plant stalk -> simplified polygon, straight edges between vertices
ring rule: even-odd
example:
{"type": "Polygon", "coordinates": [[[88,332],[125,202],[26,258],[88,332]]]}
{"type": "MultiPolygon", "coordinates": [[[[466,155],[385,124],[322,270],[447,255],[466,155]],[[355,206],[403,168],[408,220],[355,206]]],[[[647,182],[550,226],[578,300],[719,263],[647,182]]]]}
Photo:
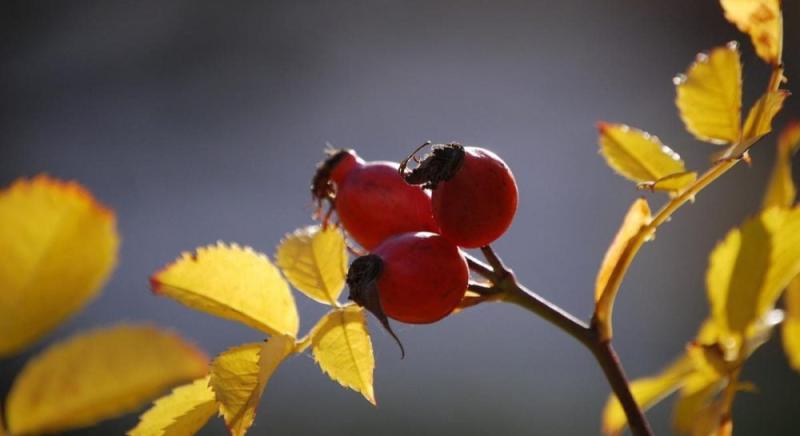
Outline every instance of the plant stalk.
{"type": "Polygon", "coordinates": [[[498,284],[504,293],[503,301],[516,304],[538,315],[551,323],[577,340],[589,350],[598,362],[615,395],[619,400],[626,415],[630,429],[635,436],[652,436],[652,431],[641,409],[634,399],[622,366],[610,342],[601,340],[595,328],[586,324],[558,306],[552,303],[520,284],[515,280],[508,280],[498,284]]]}

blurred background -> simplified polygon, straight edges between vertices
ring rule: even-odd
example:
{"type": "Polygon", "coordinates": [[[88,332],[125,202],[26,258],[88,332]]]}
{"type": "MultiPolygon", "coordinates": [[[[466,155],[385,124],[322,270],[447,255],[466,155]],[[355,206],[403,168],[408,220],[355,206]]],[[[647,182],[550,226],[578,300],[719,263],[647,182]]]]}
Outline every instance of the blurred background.
{"type": "MultiPolygon", "coordinates": [[[[495,246],[526,284],[584,319],[592,312],[594,273],[628,206],[641,193],[609,169],[597,152],[595,123],[599,120],[629,123],[658,135],[682,155],[691,169],[704,169],[715,146],[696,142],[684,131],[674,106],[673,74],[684,71],[696,53],[735,39],[742,43],[747,108],[765,85],[769,70],[755,57],[749,40],[724,20],[717,0],[675,0],[667,2],[610,1],[271,1],[231,3],[187,1],[5,2],[0,3],[0,185],[42,172],[83,183],[116,211],[123,240],[120,265],[101,297],[33,349],[13,359],[0,361],[0,399],[26,360],[49,343],[86,328],[129,320],[147,320],[177,330],[213,355],[242,342],[262,339],[255,331],[184,307],[148,291],[147,276],[182,252],[219,240],[239,242],[271,254],[283,234],[311,222],[310,178],[326,144],[355,148],[367,160],[400,160],[422,141],[457,141],[491,147],[511,165],[520,186],[521,203],[513,228],[495,246]]],[[[326,378],[307,353],[282,365],[268,387],[252,434],[335,435],[368,434],[395,435],[571,435],[599,433],[600,414],[610,389],[589,353],[559,330],[515,307],[484,305],[430,326],[396,325],[408,353],[403,361],[393,341],[371,320],[377,363],[375,378],[378,408],[326,378]]],[[[757,210],[774,155],[774,135],[753,151],[753,166],[740,165],[675,216],[641,252],[623,285],[616,311],[615,341],[628,375],[635,378],[655,372],[680,353],[708,311],[703,280],[709,252],[729,229],[757,210]]],[[[760,386],[758,394],[740,394],[734,412],[737,434],[786,434],[796,431],[795,417],[800,410],[800,375],[789,370],[777,336],[748,361],[744,377],[760,386]]],[[[800,2],[786,1],[785,10],[787,77],[800,80],[800,2]]],[[[134,414],[74,434],[119,434],[135,425],[134,414]]],[[[313,325],[325,308],[298,294],[303,330],[313,325]]],[[[658,434],[669,433],[670,400],[649,412],[658,434]]],[[[792,97],[775,127],[800,114],[797,97],[792,97]]],[[[202,433],[225,434],[221,420],[214,420],[202,433]]],[[[665,196],[648,195],[654,208],[665,196]]]]}

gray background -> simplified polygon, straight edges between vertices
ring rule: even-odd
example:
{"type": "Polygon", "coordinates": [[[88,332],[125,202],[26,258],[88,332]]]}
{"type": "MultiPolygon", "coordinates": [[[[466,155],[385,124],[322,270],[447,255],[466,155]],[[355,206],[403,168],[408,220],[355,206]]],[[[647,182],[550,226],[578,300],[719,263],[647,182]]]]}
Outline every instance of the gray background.
{"type": "MultiPolygon", "coordinates": [[[[311,222],[308,183],[325,143],[355,147],[366,159],[400,159],[423,140],[454,140],[491,147],[512,166],[521,190],[521,203],[513,228],[495,246],[526,284],[580,316],[591,314],[595,271],[628,205],[638,194],[631,184],[611,172],[597,154],[595,121],[623,121],[656,134],[682,154],[691,168],[704,169],[713,146],[692,141],[675,113],[672,75],[686,69],[695,53],[737,38],[745,55],[746,105],[755,99],[769,72],[754,56],[749,41],[723,20],[717,1],[491,1],[197,2],[187,1],[3,2],[0,6],[0,184],[41,172],[82,182],[117,211],[123,241],[120,265],[101,297],[27,353],[0,363],[0,396],[6,394],[13,376],[32,355],[53,341],[86,328],[127,320],[147,320],[176,329],[212,354],[261,336],[249,329],[186,308],[147,291],[147,276],[182,251],[219,240],[238,241],[271,254],[283,233],[311,222]]],[[[517,435],[596,434],[608,387],[589,354],[556,329],[514,307],[486,305],[430,326],[396,326],[409,354],[402,362],[393,341],[372,322],[377,363],[375,378],[378,408],[322,376],[309,355],[295,357],[282,366],[269,385],[253,434],[517,435]]],[[[707,312],[703,281],[709,251],[728,229],[756,211],[772,160],[774,136],[754,151],[754,167],[739,166],[661,229],[656,242],[645,246],[623,286],[616,312],[616,344],[630,376],[655,372],[681,351],[707,312]]],[[[760,385],[759,394],[740,394],[735,409],[737,434],[787,434],[800,410],[800,377],[789,370],[776,339],[748,361],[744,377],[760,385]]],[[[797,1],[786,1],[786,59],[789,77],[799,77],[800,9],[797,1]]],[[[133,414],[78,433],[85,434],[120,433],[137,422],[133,414]]],[[[324,308],[298,294],[303,329],[312,325],[324,308]]],[[[669,401],[650,413],[658,433],[668,433],[669,401]]],[[[794,96],[777,122],[781,125],[800,108],[794,96]]],[[[225,431],[217,419],[203,432],[216,435],[225,431]]],[[[664,198],[652,195],[655,208],[664,198]]]]}

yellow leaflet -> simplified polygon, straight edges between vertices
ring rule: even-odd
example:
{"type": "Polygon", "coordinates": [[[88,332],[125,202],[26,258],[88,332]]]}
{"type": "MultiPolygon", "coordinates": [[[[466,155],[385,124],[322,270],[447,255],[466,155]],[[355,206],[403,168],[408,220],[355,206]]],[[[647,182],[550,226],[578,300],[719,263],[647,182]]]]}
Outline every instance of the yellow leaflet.
{"type": "Polygon", "coordinates": [[[796,277],[790,284],[786,291],[785,298],[785,314],[786,318],[782,326],[782,338],[783,346],[791,366],[795,370],[800,371],[800,277],[796,277]]]}
{"type": "Polygon", "coordinates": [[[181,436],[193,434],[200,430],[217,411],[218,407],[215,398],[214,393],[209,386],[210,377],[206,376],[193,382],[174,389],[171,393],[156,400],[152,407],[140,417],[139,424],[126,434],[132,436],[181,436]]]}
{"type": "Polygon", "coordinates": [[[781,292],[800,271],[800,208],[788,210],[772,208],[749,220],[739,229],[733,229],[712,253],[706,279],[714,322],[725,332],[740,338],[772,309],[781,292]]]}
{"type": "Polygon", "coordinates": [[[750,110],[742,133],[742,140],[728,154],[728,156],[735,157],[740,156],[761,138],[770,132],[772,127],[772,120],[782,108],[785,100],[790,94],[787,90],[778,90],[765,93],[753,106],[750,110]]]}
{"type": "MultiPolygon", "coordinates": [[[[682,431],[678,431],[679,434],[689,434],[693,436],[730,436],[732,433],[732,422],[731,417],[724,419],[724,403],[722,398],[717,398],[713,400],[706,399],[707,403],[702,405],[696,410],[690,410],[686,406],[682,405],[692,416],[693,422],[687,423],[688,429],[682,431]]],[[[692,400],[703,400],[701,392],[687,399],[688,404],[693,407],[698,407],[692,400]]]]}
{"type": "Polygon", "coordinates": [[[780,65],[783,39],[783,29],[782,16],[780,8],[780,0],[721,0],[720,2],[724,10],[726,19],[737,26],[739,30],[749,35],[759,57],[771,65],[780,65]]]}
{"type": "Polygon", "coordinates": [[[277,368],[292,351],[294,344],[294,338],[284,335],[279,335],[271,338],[266,342],[241,345],[219,355],[212,364],[210,384],[216,396],[221,413],[231,434],[235,436],[244,435],[252,424],[263,393],[270,378],[277,368]]]}
{"type": "MultiPolygon", "coordinates": [[[[689,352],[695,364],[695,372],[687,378],[673,409],[673,423],[676,433],[709,436],[729,436],[732,431],[732,421],[722,421],[725,412],[723,399],[717,395],[726,387],[727,380],[726,375],[736,368],[736,360],[739,356],[731,356],[727,362],[720,360],[723,356],[708,345],[702,353],[695,344],[689,352]]],[[[775,326],[782,321],[781,310],[773,310],[760,319],[750,330],[743,347],[744,359],[748,357],[767,340],[775,326]]],[[[713,325],[707,321],[701,331],[700,337],[706,335],[705,339],[712,339],[713,325]]],[[[737,390],[755,390],[755,386],[749,383],[738,383],[737,390]]],[[[723,347],[716,344],[721,352],[723,347]]]]}
{"type": "MultiPolygon", "coordinates": [[[[651,377],[643,378],[633,381],[630,386],[635,399],[643,410],[648,409],[681,387],[685,380],[693,371],[693,363],[688,356],[682,356],[659,374],[651,377]]],[[[603,414],[603,434],[620,434],[627,423],[625,413],[616,397],[612,393],[607,402],[603,414]]]]}
{"type": "Polygon", "coordinates": [[[0,193],[0,290],[0,357],[18,352],[50,331],[94,298],[108,278],[116,263],[119,243],[114,213],[96,201],[89,192],[75,182],[62,182],[43,175],[30,180],[20,179],[0,193]]]}
{"type": "Polygon", "coordinates": [[[314,357],[323,371],[333,379],[344,386],[360,392],[370,403],[375,404],[373,385],[373,372],[375,364],[371,341],[367,330],[364,312],[359,306],[350,305],[343,308],[335,308],[323,317],[314,328],[312,332],[312,348],[314,357]]]}
{"type": "Polygon", "coordinates": [[[269,334],[286,334],[296,336],[299,326],[299,319],[293,296],[286,282],[266,256],[247,247],[243,248],[235,244],[229,245],[220,242],[216,245],[198,248],[196,254],[184,253],[180,257],[150,278],[154,293],[167,295],[192,308],[224,318],[238,321],[269,334]]]}
{"type": "Polygon", "coordinates": [[[344,286],[348,262],[344,237],[339,229],[331,226],[324,230],[319,226],[308,226],[286,236],[279,246],[276,255],[276,262],[292,285],[312,299],[324,304],[338,305],[338,299],[344,286]]]}
{"type": "Polygon", "coordinates": [[[761,137],[769,133],[772,128],[772,120],[781,109],[786,98],[790,95],[788,91],[784,90],[778,90],[776,91],[770,91],[761,96],[749,111],[745,124],[743,132],[743,141],[748,142],[761,137]]]}
{"type": "Polygon", "coordinates": [[[800,146],[800,122],[793,122],[782,131],[778,141],[778,149],[776,155],[776,159],[762,206],[764,209],[775,206],[780,207],[790,207],[794,204],[796,196],[796,190],[792,176],[791,161],[792,156],[800,146]]]}
{"type": "MultiPolygon", "coordinates": [[[[717,377],[713,377],[703,373],[696,373],[687,378],[673,409],[673,426],[677,434],[694,434],[700,425],[708,425],[703,421],[704,417],[708,418],[714,407],[713,399],[722,388],[722,381],[717,377]]],[[[702,436],[709,436],[708,433],[702,436]]],[[[709,418],[714,419],[714,415],[709,418]]]]}
{"type": "Polygon", "coordinates": [[[621,226],[606,253],[596,278],[595,297],[596,302],[595,317],[602,325],[607,325],[609,333],[614,300],[620,285],[617,280],[613,280],[616,270],[621,267],[621,263],[629,263],[632,259],[627,254],[633,238],[644,226],[648,225],[651,219],[650,209],[646,200],[641,198],[634,202],[627,213],[621,226]]]}
{"type": "Polygon", "coordinates": [[[203,353],[174,334],[149,326],[121,325],[87,332],[51,346],[42,353],[29,361],[15,381],[8,397],[7,408],[8,430],[14,434],[58,432],[91,425],[99,421],[132,411],[173,385],[204,376],[207,371],[207,358],[203,353]]]}
{"type": "Polygon", "coordinates": [[[697,59],[689,68],[686,74],[677,76],[674,80],[677,92],[676,104],[687,130],[700,140],[718,144],[737,143],[740,138],[741,86],[741,66],[737,43],[730,43],[725,46],[715,48],[708,54],[702,53],[697,55],[697,59]]]}
{"type": "Polygon", "coordinates": [[[772,235],[772,248],[770,254],[770,266],[757,303],[758,313],[762,317],[774,307],[779,297],[792,280],[800,274],[800,206],[792,209],[770,209],[762,214],[764,223],[772,235]]]}
{"type": "Polygon", "coordinates": [[[686,172],[684,164],[679,155],[667,146],[661,143],[657,137],[643,131],[621,124],[598,123],[600,152],[605,158],[609,166],[621,175],[637,183],[655,181],[677,173],[682,173],[686,172]]]}

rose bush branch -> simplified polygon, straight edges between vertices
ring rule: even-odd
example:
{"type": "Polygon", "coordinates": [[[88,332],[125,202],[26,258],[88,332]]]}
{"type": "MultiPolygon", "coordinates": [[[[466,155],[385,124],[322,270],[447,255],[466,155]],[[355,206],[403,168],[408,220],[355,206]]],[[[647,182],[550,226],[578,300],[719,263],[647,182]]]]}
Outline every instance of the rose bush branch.
{"type": "Polygon", "coordinates": [[[484,276],[490,276],[493,281],[493,290],[500,292],[500,301],[516,304],[540,316],[577,340],[591,352],[600,365],[614,392],[620,400],[628,418],[631,428],[635,435],[651,435],[652,431],[647,421],[632,395],[623,368],[610,342],[601,340],[595,327],[588,325],[573,315],[519,283],[512,271],[508,269],[489,245],[481,249],[491,266],[471,257],[469,261],[470,267],[475,273],[484,276]]]}

